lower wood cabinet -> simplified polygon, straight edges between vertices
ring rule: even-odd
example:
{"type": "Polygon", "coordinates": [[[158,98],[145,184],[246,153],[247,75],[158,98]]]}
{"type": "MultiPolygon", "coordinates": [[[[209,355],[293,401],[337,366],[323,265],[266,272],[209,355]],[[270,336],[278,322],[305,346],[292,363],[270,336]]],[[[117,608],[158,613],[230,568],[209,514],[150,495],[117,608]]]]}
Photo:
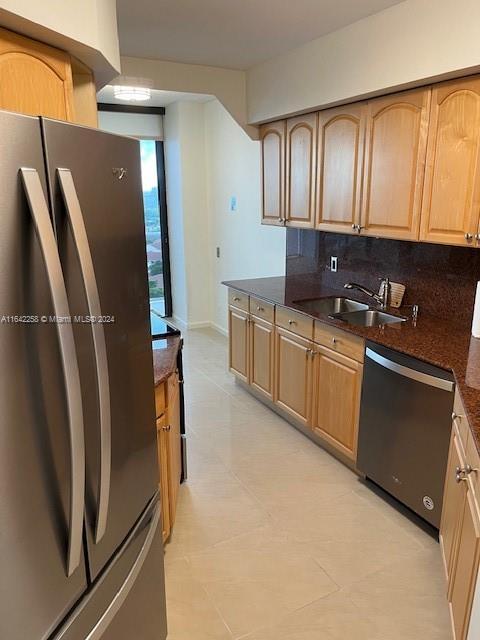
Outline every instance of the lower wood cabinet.
{"type": "Polygon", "coordinates": [[[157,416],[156,424],[157,428],[157,445],[160,475],[159,480],[159,485],[161,500],[163,535],[164,542],[169,538],[175,520],[178,491],[180,486],[182,466],[180,422],[180,401],[178,376],[175,372],[163,383],[157,386],[155,391],[157,416]]]}
{"type": "Polygon", "coordinates": [[[315,432],[349,458],[355,461],[357,450],[358,428],[360,400],[363,366],[358,362],[324,347],[316,346],[314,352],[313,398],[312,427],[315,432]]]}
{"type": "Polygon", "coordinates": [[[312,382],[312,365],[313,343],[277,326],[275,332],[275,379],[274,402],[285,411],[291,415],[305,426],[310,424],[312,382]]]}
{"type": "Polygon", "coordinates": [[[229,308],[229,366],[230,370],[247,383],[248,382],[249,368],[248,327],[249,329],[249,313],[231,306],[229,308]]]}
{"type": "MultiPolygon", "coordinates": [[[[447,578],[448,587],[447,592],[455,640],[466,640],[468,635],[472,606],[478,575],[480,556],[480,510],[478,502],[477,474],[480,473],[480,460],[475,448],[469,447],[469,439],[473,438],[470,431],[466,432],[467,443],[454,422],[458,418],[465,420],[465,416],[455,414],[446,477],[440,534],[440,539],[447,578]]],[[[454,404],[458,407],[458,398],[454,404]]]]}
{"type": "Polygon", "coordinates": [[[249,323],[249,349],[250,361],[249,382],[257,391],[263,394],[272,401],[273,395],[274,382],[273,378],[274,368],[274,332],[273,325],[270,323],[255,317],[251,317],[249,323]]]}

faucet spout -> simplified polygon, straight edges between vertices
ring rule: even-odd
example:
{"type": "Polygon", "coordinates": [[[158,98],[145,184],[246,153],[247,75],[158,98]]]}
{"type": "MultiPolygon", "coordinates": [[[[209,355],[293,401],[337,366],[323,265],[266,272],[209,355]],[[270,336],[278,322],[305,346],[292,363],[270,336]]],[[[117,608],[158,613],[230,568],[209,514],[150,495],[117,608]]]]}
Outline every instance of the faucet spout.
{"type": "Polygon", "coordinates": [[[384,294],[380,295],[369,289],[357,283],[346,283],[344,286],[345,289],[357,290],[372,298],[383,309],[385,309],[387,305],[387,299],[389,287],[389,283],[388,279],[385,279],[384,294]]]}

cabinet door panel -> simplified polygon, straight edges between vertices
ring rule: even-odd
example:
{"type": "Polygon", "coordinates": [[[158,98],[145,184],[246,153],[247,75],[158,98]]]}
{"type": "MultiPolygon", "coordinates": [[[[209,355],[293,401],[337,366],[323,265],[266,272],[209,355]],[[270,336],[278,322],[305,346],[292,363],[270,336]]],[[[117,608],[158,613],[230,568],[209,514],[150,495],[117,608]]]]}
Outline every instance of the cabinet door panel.
{"type": "Polygon", "coordinates": [[[480,199],[480,78],[442,84],[433,88],[431,116],[428,145],[427,164],[423,202],[421,240],[453,244],[468,245],[473,243],[473,239],[466,239],[465,234],[475,235],[478,230],[480,199]]]}
{"type": "Polygon", "coordinates": [[[0,29],[0,109],[9,110],[31,115],[40,115],[63,120],[73,120],[73,90],[70,58],[66,53],[4,29],[0,29]]]}
{"type": "Polygon", "coordinates": [[[319,138],[317,158],[317,214],[316,227],[323,230],[352,233],[357,231],[351,227],[360,223],[361,187],[364,140],[365,134],[365,114],[366,104],[360,103],[338,108],[325,110],[319,113],[319,138]]]}
{"type": "Polygon", "coordinates": [[[168,436],[166,420],[166,416],[164,415],[157,419],[157,442],[159,466],[160,478],[160,490],[162,518],[162,533],[164,543],[170,535],[170,515],[169,492],[169,480],[168,459],[169,455],[168,446],[168,436]]]}
{"type": "Polygon", "coordinates": [[[445,568],[448,580],[450,580],[452,569],[453,554],[455,546],[456,537],[458,532],[458,525],[465,498],[464,488],[462,483],[457,483],[455,478],[456,474],[456,468],[464,466],[462,456],[459,449],[458,439],[453,430],[452,435],[448,464],[447,468],[440,531],[440,538],[445,568]]]}
{"type": "Polygon", "coordinates": [[[173,527],[175,520],[177,501],[181,478],[181,444],[180,421],[180,405],[178,389],[178,382],[176,392],[169,401],[167,416],[168,420],[168,464],[169,486],[169,509],[170,527],[173,527]]]}
{"type": "Polygon", "coordinates": [[[430,100],[430,90],[422,89],[383,98],[369,102],[368,109],[365,155],[362,215],[362,225],[366,234],[379,236],[414,240],[419,238],[419,229],[430,100]]]}
{"type": "Polygon", "coordinates": [[[284,225],[285,209],[285,139],[286,121],[281,121],[260,126],[262,172],[262,224],[284,225]]]}
{"type": "Polygon", "coordinates": [[[231,306],[229,309],[229,366],[231,371],[240,378],[248,383],[248,314],[231,306]]]}
{"type": "Polygon", "coordinates": [[[286,168],[287,182],[287,199],[286,222],[287,226],[302,227],[310,228],[314,226],[314,211],[316,152],[317,130],[317,113],[290,119],[287,122],[287,164],[286,168]]]}
{"type": "Polygon", "coordinates": [[[269,323],[253,318],[250,324],[250,353],[251,357],[250,362],[250,384],[270,399],[273,399],[273,366],[274,340],[273,325],[269,323]]]}
{"type": "Polygon", "coordinates": [[[275,388],[274,401],[283,409],[289,413],[300,422],[306,425],[310,423],[311,401],[311,371],[312,367],[311,352],[312,343],[289,332],[282,329],[276,328],[275,361],[275,388]]]}
{"type": "Polygon", "coordinates": [[[352,459],[356,459],[359,413],[361,385],[363,366],[357,362],[323,347],[316,347],[316,353],[313,428],[319,435],[345,455],[352,459]]]}
{"type": "Polygon", "coordinates": [[[454,569],[453,581],[450,592],[450,603],[456,640],[466,640],[477,575],[480,546],[480,530],[478,510],[471,491],[467,488],[467,496],[460,524],[460,530],[454,569]]]}

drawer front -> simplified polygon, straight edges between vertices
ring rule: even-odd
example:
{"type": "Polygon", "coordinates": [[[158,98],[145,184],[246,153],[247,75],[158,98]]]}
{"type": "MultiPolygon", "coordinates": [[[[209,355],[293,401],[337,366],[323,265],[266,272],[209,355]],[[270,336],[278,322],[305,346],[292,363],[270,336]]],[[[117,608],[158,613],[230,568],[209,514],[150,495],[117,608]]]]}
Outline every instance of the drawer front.
{"type": "Polygon", "coordinates": [[[241,292],[231,289],[230,288],[228,293],[229,299],[229,303],[230,305],[248,312],[249,310],[249,296],[241,292]]]}
{"type": "Polygon", "coordinates": [[[461,441],[462,446],[464,451],[466,451],[468,442],[470,429],[461,398],[458,389],[455,394],[454,403],[453,415],[452,417],[461,441]]]}
{"type": "Polygon", "coordinates": [[[313,319],[305,315],[283,307],[277,306],[275,315],[276,317],[276,325],[303,337],[311,340],[313,336],[313,319]]]}
{"type": "Polygon", "coordinates": [[[275,306],[271,303],[265,301],[254,297],[250,297],[249,306],[250,314],[265,320],[273,324],[274,318],[274,314],[275,306]]]}
{"type": "Polygon", "coordinates": [[[364,359],[365,344],[363,339],[331,326],[317,321],[315,321],[314,338],[314,342],[355,360],[363,363],[364,359]]]}

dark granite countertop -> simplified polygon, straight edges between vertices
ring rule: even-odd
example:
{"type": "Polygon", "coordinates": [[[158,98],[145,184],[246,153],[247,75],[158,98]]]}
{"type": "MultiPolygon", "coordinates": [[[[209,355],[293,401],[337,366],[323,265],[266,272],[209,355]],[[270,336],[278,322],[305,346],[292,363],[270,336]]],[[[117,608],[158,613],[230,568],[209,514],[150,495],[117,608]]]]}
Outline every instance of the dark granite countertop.
{"type": "Polygon", "coordinates": [[[176,362],[177,355],[181,344],[181,337],[177,335],[172,335],[174,336],[154,340],[152,344],[153,348],[154,382],[156,386],[164,382],[175,370],[177,365],[176,362]]]}
{"type": "MultiPolygon", "coordinates": [[[[325,323],[432,364],[452,372],[463,403],[477,449],[480,454],[480,339],[471,337],[470,324],[456,321],[455,315],[448,321],[426,314],[420,313],[415,324],[410,317],[406,322],[374,327],[359,327],[315,313],[307,314],[325,323]]],[[[334,289],[323,286],[319,280],[303,276],[275,277],[223,282],[227,286],[280,305],[304,312],[295,301],[339,295],[371,304],[372,300],[358,292],[334,289]]],[[[406,316],[411,314],[411,308],[401,308],[400,310],[390,309],[392,313],[406,316]]]]}

